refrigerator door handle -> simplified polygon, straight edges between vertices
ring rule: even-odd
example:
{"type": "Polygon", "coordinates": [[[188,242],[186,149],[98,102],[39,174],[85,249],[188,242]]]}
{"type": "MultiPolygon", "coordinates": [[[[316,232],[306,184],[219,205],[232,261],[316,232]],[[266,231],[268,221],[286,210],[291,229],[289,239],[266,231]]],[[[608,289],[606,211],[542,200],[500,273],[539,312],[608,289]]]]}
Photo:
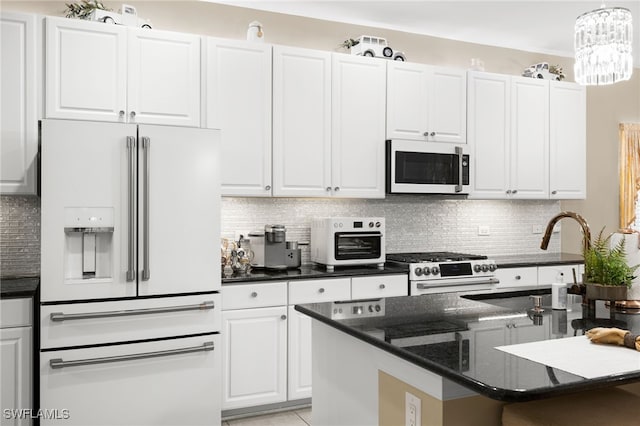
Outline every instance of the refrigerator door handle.
{"type": "Polygon", "coordinates": [[[167,356],[176,355],[199,352],[214,351],[214,341],[210,341],[198,346],[167,350],[125,355],[96,358],[65,361],[61,358],[51,359],[49,363],[52,369],[100,364],[115,362],[128,361],[167,356]]]}
{"type": "Polygon", "coordinates": [[[135,281],[136,277],[135,262],[135,240],[134,236],[135,218],[135,182],[136,164],[135,159],[136,141],[136,137],[127,136],[128,166],[128,229],[127,252],[127,263],[126,281],[129,282],[135,281]]]}
{"type": "Polygon", "coordinates": [[[144,152],[144,188],[143,207],[144,211],[143,222],[143,230],[144,234],[143,241],[143,263],[142,280],[147,282],[150,278],[149,259],[150,256],[149,251],[149,240],[150,236],[149,227],[149,200],[150,178],[150,137],[142,137],[142,145],[144,152]]]}
{"type": "Polygon", "coordinates": [[[55,312],[50,314],[50,321],[61,322],[67,320],[71,320],[90,319],[128,316],[150,314],[167,313],[194,310],[207,310],[214,309],[215,305],[213,301],[206,301],[198,304],[175,306],[153,308],[100,312],[92,312],[72,314],[65,314],[61,312],[55,312]]]}

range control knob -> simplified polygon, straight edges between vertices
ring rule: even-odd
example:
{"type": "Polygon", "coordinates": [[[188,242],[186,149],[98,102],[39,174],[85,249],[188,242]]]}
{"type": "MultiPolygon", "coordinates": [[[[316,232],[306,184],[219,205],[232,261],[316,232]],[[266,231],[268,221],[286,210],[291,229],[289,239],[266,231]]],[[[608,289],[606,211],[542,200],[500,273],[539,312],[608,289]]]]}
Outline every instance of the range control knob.
{"type": "Polygon", "coordinates": [[[377,304],[375,306],[375,310],[376,312],[380,312],[381,310],[381,306],[377,304]]]}
{"type": "Polygon", "coordinates": [[[374,227],[374,222],[369,222],[369,227],[372,228],[374,227]]]}
{"type": "Polygon", "coordinates": [[[375,225],[376,228],[380,228],[381,227],[381,223],[380,222],[376,222],[375,225]]]}
{"type": "Polygon", "coordinates": [[[489,270],[492,272],[496,271],[497,267],[495,264],[490,264],[489,266],[489,270]]]}
{"type": "Polygon", "coordinates": [[[482,267],[482,271],[484,272],[488,272],[489,270],[489,266],[485,264],[483,264],[482,267]]]}
{"type": "Polygon", "coordinates": [[[424,267],[423,270],[424,275],[426,276],[431,274],[431,269],[428,267],[424,267]]]}
{"type": "Polygon", "coordinates": [[[421,276],[423,273],[423,269],[420,267],[416,267],[414,271],[415,275],[417,276],[421,276]]]}
{"type": "Polygon", "coordinates": [[[475,264],[473,270],[477,273],[479,273],[481,270],[481,265],[479,264],[475,264]]]}
{"type": "Polygon", "coordinates": [[[436,266],[435,266],[431,268],[431,273],[434,275],[438,275],[440,271],[438,267],[436,266]]]}

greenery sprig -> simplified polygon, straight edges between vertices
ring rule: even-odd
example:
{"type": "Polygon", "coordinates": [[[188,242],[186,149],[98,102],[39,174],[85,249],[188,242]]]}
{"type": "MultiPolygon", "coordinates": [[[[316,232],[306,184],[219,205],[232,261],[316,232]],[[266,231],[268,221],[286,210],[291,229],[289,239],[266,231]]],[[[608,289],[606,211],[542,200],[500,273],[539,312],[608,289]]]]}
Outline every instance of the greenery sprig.
{"type": "Polygon", "coordinates": [[[613,286],[623,286],[630,287],[634,278],[634,273],[640,265],[630,266],[627,263],[624,242],[622,238],[614,247],[610,248],[610,241],[611,235],[603,237],[604,227],[598,235],[589,248],[583,252],[585,268],[585,282],[613,286]]]}
{"type": "Polygon", "coordinates": [[[67,18],[89,19],[92,12],[97,9],[105,10],[109,11],[112,9],[106,9],[103,3],[97,0],[82,0],[78,3],[65,3],[66,8],[65,13],[67,18]]]}

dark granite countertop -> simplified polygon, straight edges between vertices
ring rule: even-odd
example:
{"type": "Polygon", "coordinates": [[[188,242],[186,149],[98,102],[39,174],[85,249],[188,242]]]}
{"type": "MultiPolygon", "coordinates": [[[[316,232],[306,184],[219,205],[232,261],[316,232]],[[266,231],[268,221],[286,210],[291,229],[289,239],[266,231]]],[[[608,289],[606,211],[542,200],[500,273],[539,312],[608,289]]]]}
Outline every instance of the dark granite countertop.
{"type": "Polygon", "coordinates": [[[386,264],[384,269],[378,269],[375,265],[369,266],[338,267],[332,272],[327,272],[325,267],[314,265],[304,265],[297,269],[278,270],[256,269],[252,269],[250,273],[246,274],[235,274],[230,276],[222,275],[222,284],[230,284],[249,283],[259,281],[284,281],[305,279],[346,277],[381,274],[408,274],[408,268],[395,265],[386,264]]]}
{"type": "Polygon", "coordinates": [[[491,256],[491,258],[495,260],[498,267],[501,268],[509,268],[535,266],[545,266],[569,264],[584,263],[582,255],[567,253],[548,253],[541,250],[541,252],[534,254],[525,254],[505,255],[491,256]]]}
{"type": "Polygon", "coordinates": [[[23,298],[34,297],[35,294],[40,282],[40,277],[25,277],[23,278],[4,278],[0,279],[0,297],[4,299],[7,298],[23,298]]]}
{"type": "MultiPolygon", "coordinates": [[[[576,297],[565,312],[548,308],[535,319],[528,310],[532,303],[528,295],[533,293],[514,292],[464,296],[454,293],[398,297],[383,299],[385,306],[384,316],[339,320],[331,319],[335,306],[330,303],[296,305],[295,309],[354,337],[493,399],[510,402],[533,400],[591,389],[640,381],[640,370],[626,373],[588,379],[495,349],[497,346],[570,337],[583,334],[585,330],[598,326],[609,327],[613,326],[630,330],[636,334],[640,333],[640,315],[616,313],[612,319],[603,302],[597,302],[595,311],[589,311],[576,297]],[[449,341],[449,346],[433,342],[449,341]],[[456,336],[446,338],[445,333],[456,336]]],[[[549,290],[537,290],[536,294],[544,294],[546,307],[550,302],[549,290]]]]}

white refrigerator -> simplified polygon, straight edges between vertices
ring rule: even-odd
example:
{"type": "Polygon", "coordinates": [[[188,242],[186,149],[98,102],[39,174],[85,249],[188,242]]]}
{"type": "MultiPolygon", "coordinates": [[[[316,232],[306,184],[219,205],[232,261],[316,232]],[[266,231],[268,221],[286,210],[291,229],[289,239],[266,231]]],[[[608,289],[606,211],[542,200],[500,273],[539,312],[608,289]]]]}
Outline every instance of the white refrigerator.
{"type": "Polygon", "coordinates": [[[219,226],[220,219],[219,130],[65,120],[42,120],[40,129],[41,181],[41,217],[40,392],[40,424],[91,425],[220,425],[220,295],[219,226]]]}

